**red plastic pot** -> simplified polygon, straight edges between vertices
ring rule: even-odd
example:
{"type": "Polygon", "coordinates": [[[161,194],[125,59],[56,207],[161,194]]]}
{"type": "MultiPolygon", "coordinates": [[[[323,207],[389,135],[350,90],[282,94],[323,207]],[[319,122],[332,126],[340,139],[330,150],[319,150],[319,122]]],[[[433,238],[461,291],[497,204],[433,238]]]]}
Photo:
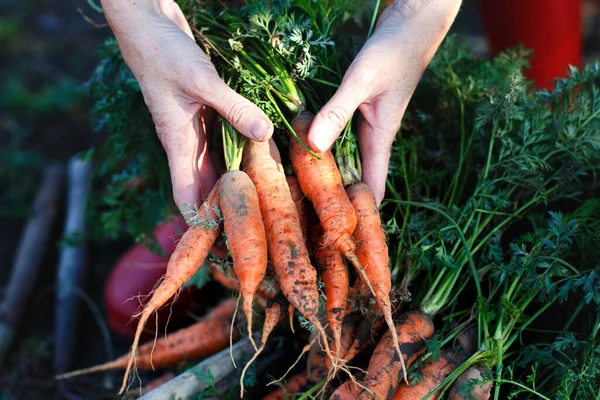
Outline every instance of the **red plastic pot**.
{"type": "Polygon", "coordinates": [[[531,68],[527,73],[527,77],[535,82],[536,86],[543,88],[548,88],[552,87],[551,81],[564,75],[570,65],[580,66],[582,61],[582,32],[580,9],[580,0],[478,0],[484,26],[492,54],[494,55],[507,48],[514,47],[521,43],[526,47],[533,50],[533,58],[531,62],[531,68]]]}
{"type": "MultiPolygon", "coordinates": [[[[110,329],[121,335],[131,337],[135,332],[137,321],[131,317],[141,309],[141,302],[145,303],[144,299],[153,289],[166,271],[168,257],[159,255],[140,245],[135,245],[118,259],[107,281],[105,288],[105,296],[106,318],[110,329]]],[[[171,307],[165,307],[158,313],[159,329],[164,329],[166,322],[176,325],[177,321],[185,317],[193,301],[195,291],[189,288],[182,291],[171,307]]],[[[177,218],[172,221],[159,226],[154,230],[154,234],[160,247],[169,255],[173,253],[178,239],[187,226],[181,218],[177,218]]],[[[148,332],[151,336],[155,327],[155,321],[153,316],[146,326],[153,328],[148,332]]]]}

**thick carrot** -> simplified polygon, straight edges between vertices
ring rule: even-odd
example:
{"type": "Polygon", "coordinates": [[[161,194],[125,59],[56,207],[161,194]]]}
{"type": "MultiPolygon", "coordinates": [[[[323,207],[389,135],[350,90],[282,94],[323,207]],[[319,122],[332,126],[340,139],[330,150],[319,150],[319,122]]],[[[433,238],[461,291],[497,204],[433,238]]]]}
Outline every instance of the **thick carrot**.
{"type": "Polygon", "coordinates": [[[447,400],[488,400],[491,395],[491,390],[493,386],[493,381],[485,378],[485,376],[490,376],[490,373],[485,366],[473,366],[462,373],[453,385],[450,391],[447,400]]]}
{"type": "MultiPolygon", "coordinates": [[[[446,377],[455,370],[460,363],[456,360],[455,355],[448,351],[442,351],[438,360],[429,359],[421,370],[422,378],[419,382],[412,386],[404,382],[401,383],[394,395],[394,400],[421,400],[443,382],[446,377]]],[[[438,398],[440,394],[439,390],[428,398],[434,400],[438,398]]]]}
{"type": "Polygon", "coordinates": [[[342,324],[346,311],[349,286],[349,281],[348,272],[343,260],[340,252],[323,245],[324,240],[322,228],[317,219],[311,226],[311,240],[314,251],[313,255],[316,266],[324,285],[323,289],[326,300],[325,305],[326,319],[332,332],[335,346],[335,351],[338,356],[341,349],[341,342],[342,324]]]}
{"type": "Polygon", "coordinates": [[[139,314],[140,318],[137,327],[122,385],[118,393],[122,395],[127,387],[129,374],[137,359],[139,340],[148,318],[161,307],[180,290],[182,285],[188,281],[199,269],[221,232],[222,227],[218,210],[219,194],[217,188],[219,183],[218,181],[195,217],[196,224],[188,229],[183,235],[175,250],[169,259],[164,279],[153,293],[151,298],[139,314]]]}
{"type": "MultiPolygon", "coordinates": [[[[230,333],[231,319],[237,303],[235,299],[228,299],[221,302],[206,315],[194,324],[170,334],[166,338],[162,338],[157,341],[146,342],[139,347],[136,363],[138,368],[147,369],[161,368],[172,366],[184,360],[209,356],[227,347],[230,333]]],[[[57,380],[95,372],[126,368],[129,360],[129,355],[124,355],[116,359],[104,364],[64,374],[57,376],[57,380]]],[[[241,335],[234,329],[236,340],[241,335]]]]}
{"type": "MultiPolygon", "coordinates": [[[[393,343],[394,338],[390,331],[387,331],[380,340],[374,351],[369,363],[367,377],[363,383],[365,387],[359,391],[358,399],[386,399],[394,393],[402,376],[402,364],[398,358],[393,343]]],[[[403,314],[396,323],[396,329],[397,335],[404,359],[404,364],[408,367],[424,352],[426,345],[425,341],[435,333],[433,323],[427,315],[417,311],[412,311],[403,314]]]]}
{"type": "MultiPolygon", "coordinates": [[[[318,215],[326,235],[325,245],[333,249],[337,249],[344,253],[354,253],[354,244],[351,239],[351,235],[357,225],[356,216],[353,208],[344,190],[340,173],[337,167],[332,153],[328,151],[318,154],[321,158],[320,160],[310,154],[296,140],[290,140],[290,158],[302,191],[313,205],[318,215]]],[[[293,129],[303,142],[307,142],[307,134],[314,116],[309,113],[300,113],[292,122],[293,129]]]]}
{"type": "Polygon", "coordinates": [[[248,334],[253,344],[252,335],[253,300],[267,269],[267,249],[266,236],[256,190],[252,182],[246,173],[238,170],[233,170],[228,172],[221,177],[219,187],[220,207],[223,218],[223,223],[228,245],[233,261],[233,268],[240,284],[240,290],[243,300],[242,308],[247,320],[248,334]]]}
{"type": "Polygon", "coordinates": [[[264,397],[263,396],[263,400],[281,400],[292,399],[295,397],[294,394],[300,391],[308,382],[308,376],[305,370],[292,377],[288,380],[286,386],[278,389],[264,397]]]}
{"type": "MultiPolygon", "coordinates": [[[[347,188],[347,193],[351,203],[355,210],[357,218],[357,226],[353,236],[356,246],[356,254],[363,267],[374,292],[376,301],[383,314],[393,336],[395,332],[393,328],[392,312],[390,296],[391,288],[391,274],[389,266],[389,257],[386,239],[375,198],[369,186],[359,181],[347,188]]],[[[401,367],[406,381],[406,365],[401,367]]],[[[396,339],[394,343],[399,343],[396,339]]]]}
{"type": "Polygon", "coordinates": [[[286,176],[286,178],[291,195],[296,207],[298,214],[300,226],[305,240],[306,241],[308,237],[309,219],[307,209],[307,205],[304,200],[305,196],[300,187],[298,180],[296,176],[286,176]]]}
{"type": "Polygon", "coordinates": [[[316,270],[311,264],[300,226],[297,211],[288,186],[278,150],[272,139],[267,142],[247,141],[242,160],[244,170],[254,183],[258,194],[260,207],[267,236],[268,253],[273,265],[273,269],[281,290],[292,306],[300,312],[320,333],[325,343],[327,354],[330,355],[325,332],[317,316],[319,305],[316,270]]]}

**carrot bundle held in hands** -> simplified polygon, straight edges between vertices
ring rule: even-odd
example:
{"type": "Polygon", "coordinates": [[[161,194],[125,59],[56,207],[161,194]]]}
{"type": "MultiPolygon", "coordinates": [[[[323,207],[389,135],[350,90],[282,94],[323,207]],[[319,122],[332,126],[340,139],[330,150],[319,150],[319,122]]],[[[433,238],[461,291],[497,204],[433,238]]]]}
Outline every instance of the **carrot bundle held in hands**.
{"type": "Polygon", "coordinates": [[[138,347],[141,334],[149,317],[160,308],[172,297],[178,293],[181,288],[199,269],[221,232],[222,226],[220,220],[218,184],[210,192],[205,201],[191,220],[193,224],[183,235],[169,260],[165,277],[153,293],[150,299],[141,312],[134,317],[140,316],[125,373],[119,394],[123,394],[127,387],[130,371],[135,366],[138,355],[138,347]]]}
{"type": "MultiPolygon", "coordinates": [[[[137,367],[143,369],[150,369],[167,367],[175,365],[179,362],[195,358],[210,356],[227,347],[229,339],[231,320],[236,304],[235,299],[226,299],[213,308],[208,314],[195,323],[170,334],[167,338],[162,338],[157,341],[152,341],[145,343],[139,347],[136,362],[137,367]]],[[[58,380],[85,374],[96,372],[127,368],[130,356],[124,355],[116,359],[104,364],[56,376],[58,380]]],[[[235,339],[239,338],[239,333],[235,330],[235,339]]]]}

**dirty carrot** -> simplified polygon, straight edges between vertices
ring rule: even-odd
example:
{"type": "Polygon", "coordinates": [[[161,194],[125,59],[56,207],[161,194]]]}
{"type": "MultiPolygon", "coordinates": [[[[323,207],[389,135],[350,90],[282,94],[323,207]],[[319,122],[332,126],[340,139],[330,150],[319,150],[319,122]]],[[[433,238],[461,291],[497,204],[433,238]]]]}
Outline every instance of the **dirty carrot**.
{"type": "Polygon", "coordinates": [[[297,212],[285,176],[279,153],[275,144],[272,139],[267,142],[247,141],[242,160],[244,170],[254,183],[258,194],[260,207],[267,236],[267,244],[269,257],[272,262],[274,272],[281,290],[292,306],[300,312],[320,333],[325,343],[327,354],[330,355],[324,329],[317,317],[319,305],[316,270],[311,264],[300,226],[297,212]]]}
{"type": "Polygon", "coordinates": [[[349,279],[347,269],[341,254],[338,249],[332,249],[323,245],[324,237],[324,233],[318,219],[311,226],[311,240],[314,251],[313,255],[317,269],[324,285],[323,289],[326,300],[325,305],[326,319],[333,336],[335,348],[335,352],[338,357],[341,350],[341,342],[342,324],[346,311],[349,286],[349,279]]]}
{"type": "MultiPolygon", "coordinates": [[[[357,219],[357,227],[353,233],[353,237],[356,244],[356,254],[367,275],[374,292],[376,301],[382,312],[392,335],[395,336],[390,296],[391,286],[391,274],[389,266],[389,257],[386,239],[375,198],[369,186],[359,181],[347,188],[348,197],[356,213],[357,219]]],[[[394,336],[394,345],[401,356],[397,341],[394,336]]],[[[403,374],[406,381],[406,368],[403,364],[403,374]]]]}
{"type": "Polygon", "coordinates": [[[129,375],[137,360],[139,340],[148,319],[173,296],[177,294],[181,288],[199,269],[221,232],[220,213],[218,209],[219,199],[218,187],[218,183],[212,190],[194,218],[195,222],[182,236],[169,260],[165,277],[153,293],[150,299],[141,312],[136,315],[140,317],[131,349],[128,362],[119,394],[123,394],[127,387],[129,375]]]}
{"type": "Polygon", "coordinates": [[[266,345],[269,336],[278,323],[282,320],[285,315],[285,303],[287,302],[281,295],[276,298],[269,298],[266,305],[265,316],[261,338],[261,342],[259,347],[252,358],[248,361],[243,370],[240,379],[241,394],[240,397],[243,398],[244,394],[244,378],[247,371],[250,366],[258,357],[263,351],[266,345]]]}
{"type": "MultiPolygon", "coordinates": [[[[267,250],[266,237],[255,187],[251,180],[244,172],[237,170],[231,170],[221,177],[219,188],[220,202],[220,207],[223,218],[223,223],[228,245],[233,262],[233,268],[238,279],[243,302],[242,308],[247,320],[248,336],[252,338],[253,299],[266,272],[267,264],[267,250]]],[[[252,340],[252,344],[256,347],[252,340]]]]}
{"type": "Polygon", "coordinates": [[[308,382],[308,376],[305,370],[291,377],[287,382],[285,386],[274,391],[269,394],[262,399],[264,400],[278,400],[293,399],[296,393],[300,391],[308,382]]]}
{"type": "Polygon", "coordinates": [[[396,391],[393,398],[396,400],[419,400],[424,399],[430,393],[429,399],[434,400],[439,397],[440,392],[430,394],[436,387],[442,383],[447,376],[455,370],[460,363],[451,351],[442,351],[438,360],[429,359],[425,364],[421,370],[422,378],[419,382],[412,386],[404,382],[402,382],[396,391]]]}
{"type": "MultiPolygon", "coordinates": [[[[229,335],[232,315],[236,306],[236,299],[227,299],[218,304],[211,312],[192,325],[169,334],[167,338],[162,338],[157,341],[150,341],[139,346],[136,364],[138,368],[145,369],[161,368],[172,366],[181,361],[213,355],[229,345],[229,335]]],[[[60,379],[96,372],[127,368],[130,356],[126,354],[110,362],[100,365],[59,375],[55,378],[60,379]]],[[[239,333],[235,329],[235,338],[239,339],[239,333]]]]}
{"type": "MultiPolygon", "coordinates": [[[[398,358],[393,343],[394,339],[389,329],[379,341],[370,359],[367,376],[363,383],[365,387],[359,391],[358,399],[385,399],[394,393],[402,377],[402,364],[398,358]]],[[[406,367],[410,366],[425,350],[427,339],[431,338],[434,332],[433,322],[427,315],[417,311],[412,311],[403,314],[396,323],[396,331],[406,367]]]]}
{"type": "MultiPolygon", "coordinates": [[[[357,221],[355,212],[344,189],[341,176],[330,150],[319,154],[320,159],[313,156],[304,149],[297,141],[290,141],[289,153],[292,164],[302,191],[313,205],[325,232],[324,245],[333,250],[337,248],[354,265],[364,278],[366,283],[370,286],[364,271],[355,254],[355,245],[351,236],[355,229],[357,221]]],[[[295,117],[291,125],[302,142],[306,142],[309,128],[314,117],[311,113],[304,112],[295,117]]]]}

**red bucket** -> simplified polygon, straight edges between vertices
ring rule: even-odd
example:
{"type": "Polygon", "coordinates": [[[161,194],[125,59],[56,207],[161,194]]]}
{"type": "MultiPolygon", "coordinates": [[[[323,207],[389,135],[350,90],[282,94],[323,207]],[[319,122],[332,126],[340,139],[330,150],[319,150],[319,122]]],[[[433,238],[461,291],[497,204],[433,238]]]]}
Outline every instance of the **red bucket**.
{"type": "Polygon", "coordinates": [[[539,88],[549,88],[553,79],[564,76],[570,65],[580,66],[582,59],[582,31],[580,7],[580,0],[478,0],[484,26],[492,55],[511,47],[515,47],[521,43],[526,47],[533,50],[533,58],[531,62],[531,68],[526,74],[539,88]]]}

